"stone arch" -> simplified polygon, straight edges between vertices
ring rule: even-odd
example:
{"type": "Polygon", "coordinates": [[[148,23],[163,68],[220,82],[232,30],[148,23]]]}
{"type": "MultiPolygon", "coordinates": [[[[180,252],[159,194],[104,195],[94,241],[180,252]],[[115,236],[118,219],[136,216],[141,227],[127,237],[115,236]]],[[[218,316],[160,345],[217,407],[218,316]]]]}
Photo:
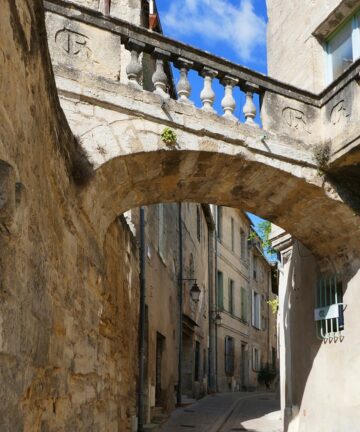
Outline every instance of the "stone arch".
{"type": "Polygon", "coordinates": [[[283,164],[273,160],[269,164],[247,157],[241,152],[181,150],[172,149],[140,152],[111,159],[97,169],[92,181],[82,193],[82,206],[91,217],[99,235],[103,236],[112,220],[119,214],[131,208],[162,202],[174,202],[185,201],[217,204],[241,209],[252,212],[281,226],[308,247],[317,257],[329,260],[337,265],[353,256],[358,249],[360,236],[359,219],[322,178],[321,185],[315,175],[306,177],[310,173],[305,169],[299,171],[295,165],[293,172],[283,164]]]}

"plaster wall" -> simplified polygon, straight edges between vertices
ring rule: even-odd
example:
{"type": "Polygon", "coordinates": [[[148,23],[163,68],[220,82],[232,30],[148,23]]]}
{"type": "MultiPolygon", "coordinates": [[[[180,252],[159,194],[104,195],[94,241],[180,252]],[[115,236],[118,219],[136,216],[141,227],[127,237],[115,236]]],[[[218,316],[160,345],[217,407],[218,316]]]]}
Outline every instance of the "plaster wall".
{"type": "Polygon", "coordinates": [[[346,268],[342,271],[345,309],[345,329],[342,333],[342,338],[333,338],[326,342],[317,338],[316,327],[314,320],[314,310],[316,306],[316,285],[320,273],[315,259],[305,247],[296,241],[293,246],[282,253],[283,265],[280,274],[280,314],[281,330],[280,335],[282,386],[282,406],[286,431],[295,432],[304,432],[310,430],[317,432],[325,430],[336,432],[340,430],[359,431],[359,410],[360,402],[358,388],[356,379],[360,356],[359,347],[357,343],[359,328],[357,320],[359,303],[357,293],[357,287],[360,279],[358,267],[359,263],[355,261],[353,267],[346,268]]]}
{"type": "Polygon", "coordinates": [[[232,391],[244,388],[254,389],[258,387],[258,371],[254,369],[253,356],[253,348],[257,348],[261,354],[260,363],[264,365],[269,362],[272,347],[276,348],[276,333],[275,318],[270,318],[269,307],[267,303],[268,298],[276,298],[273,294],[269,292],[269,279],[270,265],[255,247],[249,247],[248,242],[251,222],[243,212],[232,208],[222,207],[221,213],[222,224],[221,235],[217,242],[217,270],[223,273],[223,308],[221,312],[222,322],[217,327],[217,370],[218,390],[223,391],[232,391]],[[235,342],[234,359],[234,373],[231,377],[226,375],[225,364],[225,336],[233,337],[235,342]],[[261,311],[262,325],[259,330],[252,326],[252,290],[256,291],[261,297],[261,311]],[[230,312],[229,280],[234,281],[233,312],[230,312]],[[257,277],[254,278],[253,258],[255,254],[257,258],[257,277]],[[245,242],[242,246],[240,234],[241,229],[245,236],[245,242]],[[242,316],[242,302],[246,303],[246,314],[242,316]],[[242,288],[246,288],[245,298],[242,298],[242,288]],[[232,220],[234,231],[232,232],[232,220]],[[245,246],[243,251],[240,249],[245,246]],[[244,348],[242,353],[242,344],[244,348]]]}
{"type": "MultiPolygon", "coordinates": [[[[254,354],[253,348],[260,350],[260,368],[272,363],[272,348],[277,348],[276,339],[277,330],[274,317],[272,316],[271,307],[267,302],[276,298],[271,289],[271,266],[257,247],[254,246],[250,248],[250,273],[249,277],[250,285],[250,295],[254,292],[260,296],[260,329],[254,326],[250,318],[250,327],[249,336],[250,341],[249,352],[250,363],[249,372],[249,386],[255,388],[259,387],[258,376],[259,370],[255,367],[254,354]],[[254,266],[254,260],[256,260],[256,266],[254,266]]],[[[252,298],[250,298],[250,308],[252,308],[252,298]]],[[[250,309],[250,317],[252,313],[252,309],[250,309]]]]}
{"type": "Polygon", "coordinates": [[[221,207],[221,236],[217,235],[217,270],[223,273],[223,310],[219,309],[221,314],[222,320],[221,325],[217,325],[217,380],[218,390],[224,392],[238,390],[249,385],[249,367],[250,367],[248,355],[249,351],[249,323],[251,319],[251,301],[249,285],[249,255],[247,245],[247,239],[249,234],[250,222],[242,212],[228,207],[221,207]],[[226,375],[225,364],[225,339],[227,335],[234,339],[235,346],[234,351],[234,373],[231,377],[226,375]],[[233,302],[233,313],[230,312],[229,297],[229,280],[234,281],[233,302]],[[245,246],[245,250],[241,252],[241,247],[240,230],[243,230],[246,238],[245,246]],[[246,345],[246,364],[243,364],[241,356],[241,344],[246,345]],[[246,317],[241,316],[242,307],[241,305],[242,301],[246,302],[247,306],[246,317]],[[242,293],[241,288],[246,288],[246,300],[242,299],[242,293]],[[234,239],[232,240],[231,218],[233,220],[234,232],[234,239]]]}

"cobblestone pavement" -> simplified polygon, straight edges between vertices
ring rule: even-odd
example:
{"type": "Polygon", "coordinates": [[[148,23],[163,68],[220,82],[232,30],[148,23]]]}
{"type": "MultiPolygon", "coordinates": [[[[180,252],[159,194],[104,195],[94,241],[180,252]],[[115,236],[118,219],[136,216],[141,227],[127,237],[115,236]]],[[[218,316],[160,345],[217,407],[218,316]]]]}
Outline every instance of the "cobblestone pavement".
{"type": "Polygon", "coordinates": [[[170,419],[161,427],[161,432],[184,432],[188,431],[197,432],[233,432],[237,431],[266,432],[282,432],[279,408],[279,403],[272,393],[255,393],[239,392],[237,393],[227,393],[210,395],[204,398],[192,405],[178,409],[172,414],[170,419]]]}

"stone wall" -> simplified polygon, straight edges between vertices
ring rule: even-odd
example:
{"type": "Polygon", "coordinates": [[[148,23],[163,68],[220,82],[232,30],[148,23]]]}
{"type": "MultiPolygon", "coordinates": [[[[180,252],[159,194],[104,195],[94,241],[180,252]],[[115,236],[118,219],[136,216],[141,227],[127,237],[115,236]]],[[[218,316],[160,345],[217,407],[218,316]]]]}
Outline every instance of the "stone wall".
{"type": "Polygon", "coordinates": [[[56,91],[52,77],[50,61],[44,40],[45,28],[41,1],[25,2],[4,1],[0,21],[1,58],[0,147],[0,272],[0,430],[5,432],[22,431],[127,431],[134,412],[134,398],[137,364],[137,345],[128,341],[136,340],[138,280],[136,273],[137,263],[136,249],[130,234],[116,221],[100,243],[77,201],[79,184],[87,179],[90,168],[73,138],[59,108],[56,91]]]}
{"type": "Polygon", "coordinates": [[[312,35],[315,30],[321,24],[334,8],[340,4],[342,0],[328,0],[321,2],[321,8],[316,0],[267,0],[267,5],[269,21],[268,28],[268,69],[269,75],[280,80],[316,93],[320,92],[326,86],[326,52],[324,44],[312,35]]]}

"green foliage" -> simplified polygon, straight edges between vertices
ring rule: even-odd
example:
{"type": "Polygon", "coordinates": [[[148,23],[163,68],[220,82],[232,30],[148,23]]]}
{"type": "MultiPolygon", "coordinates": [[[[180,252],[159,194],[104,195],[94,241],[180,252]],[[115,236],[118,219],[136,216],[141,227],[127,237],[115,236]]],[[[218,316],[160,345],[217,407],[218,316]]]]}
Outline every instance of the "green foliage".
{"type": "Polygon", "coordinates": [[[273,368],[268,364],[266,366],[262,367],[258,373],[258,382],[261,384],[265,384],[266,387],[269,388],[271,384],[274,380],[275,379],[277,374],[275,369],[273,368]]]}
{"type": "Polygon", "coordinates": [[[177,136],[175,132],[169,128],[165,128],[162,133],[161,136],[162,141],[167,144],[172,145],[170,144],[175,144],[177,140],[177,136]]]}
{"type": "Polygon", "coordinates": [[[280,299],[276,298],[275,299],[267,301],[267,303],[271,308],[271,309],[274,316],[277,312],[279,305],[279,300],[280,299]]]}
{"type": "Polygon", "coordinates": [[[275,250],[273,249],[271,245],[271,241],[269,240],[271,231],[271,223],[268,221],[264,221],[258,224],[258,235],[253,230],[250,234],[248,238],[249,241],[255,240],[259,237],[261,241],[261,246],[264,252],[267,254],[271,255],[271,256],[276,254],[275,250]]]}

